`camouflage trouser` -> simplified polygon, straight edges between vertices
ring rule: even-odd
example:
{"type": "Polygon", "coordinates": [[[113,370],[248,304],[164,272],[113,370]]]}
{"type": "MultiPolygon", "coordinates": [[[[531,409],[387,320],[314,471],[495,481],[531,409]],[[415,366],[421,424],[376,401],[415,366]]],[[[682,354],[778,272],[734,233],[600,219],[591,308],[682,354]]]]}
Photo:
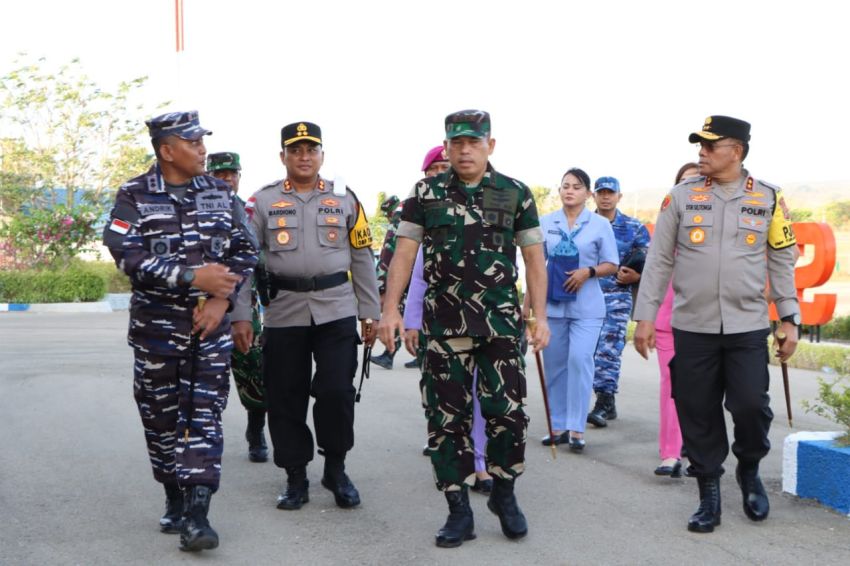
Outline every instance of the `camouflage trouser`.
{"type": "Polygon", "coordinates": [[[622,352],[624,351],[627,326],[631,313],[631,305],[629,300],[629,307],[624,309],[618,308],[613,310],[609,309],[603,324],[597,344],[595,355],[595,370],[593,382],[593,390],[598,393],[617,393],[620,374],[622,352]]]}
{"type": "Polygon", "coordinates": [[[248,353],[244,354],[234,349],[232,355],[232,371],[237,392],[241,403],[248,410],[266,409],[262,370],[262,348],[261,344],[262,328],[258,311],[255,306],[252,322],[254,340],[248,353]]]}
{"type": "Polygon", "coordinates": [[[475,454],[471,438],[473,406],[472,399],[473,369],[478,368],[477,393],[487,435],[487,469],[491,475],[506,479],[516,478],[524,471],[524,456],[528,418],[524,411],[523,401],[526,395],[525,362],[519,351],[519,339],[512,337],[480,337],[442,338],[428,337],[420,385],[428,426],[428,442],[437,488],[443,490],[459,489],[464,484],[473,485],[475,478],[475,454]]]}
{"type": "Polygon", "coordinates": [[[135,349],[134,378],[134,395],[143,424],[149,456],[155,479],[163,483],[177,482],[181,485],[207,485],[217,490],[220,478],[223,443],[221,415],[226,405],[229,388],[229,370],[230,352],[214,351],[214,343],[202,349],[195,365],[195,382],[191,405],[191,419],[188,443],[185,439],[187,416],[190,409],[189,393],[193,363],[187,358],[157,356],[135,349]]]}

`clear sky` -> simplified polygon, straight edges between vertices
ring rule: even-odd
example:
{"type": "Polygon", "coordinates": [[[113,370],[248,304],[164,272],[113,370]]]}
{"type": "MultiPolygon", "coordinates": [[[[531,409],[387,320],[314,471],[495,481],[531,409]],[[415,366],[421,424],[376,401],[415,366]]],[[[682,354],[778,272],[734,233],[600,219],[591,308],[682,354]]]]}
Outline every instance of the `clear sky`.
{"type": "Polygon", "coordinates": [[[322,126],[326,153],[324,176],[342,175],[371,210],[379,190],[404,197],[417,179],[425,151],[442,141],[444,115],[461,108],[481,108],[491,112],[496,148],[491,160],[496,168],[531,185],[555,186],[566,168],[579,165],[592,176],[618,176],[625,194],[669,186],[679,165],[697,156],[687,137],[710,114],[728,114],[752,122],[752,150],[746,164],[754,175],[778,184],[847,180],[850,89],[847,67],[850,40],[841,3],[817,0],[760,2],[733,1],[504,1],[498,0],[352,1],[185,0],[185,52],[175,54],[174,0],[29,0],[3,3],[3,31],[0,35],[0,72],[10,69],[16,52],[25,51],[58,64],[79,56],[88,73],[106,87],[144,74],[151,77],[145,92],[150,103],[172,100],[168,109],[198,109],[204,126],[214,131],[207,144],[209,151],[235,150],[243,156],[242,195],[284,175],[278,156],[281,126],[306,119],[322,126]]]}

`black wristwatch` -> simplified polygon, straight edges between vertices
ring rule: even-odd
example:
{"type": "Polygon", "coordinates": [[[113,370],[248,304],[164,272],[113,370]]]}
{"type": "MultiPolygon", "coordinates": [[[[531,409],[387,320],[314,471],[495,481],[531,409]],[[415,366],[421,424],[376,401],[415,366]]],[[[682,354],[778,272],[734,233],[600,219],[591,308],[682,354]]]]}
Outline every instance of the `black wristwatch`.
{"type": "Polygon", "coordinates": [[[180,275],[180,284],[185,287],[189,287],[194,282],[195,278],[195,269],[188,268],[180,275]]]}
{"type": "Polygon", "coordinates": [[[801,318],[799,313],[794,313],[796,314],[786,316],[779,319],[783,322],[789,322],[799,327],[801,324],[801,318]]]}
{"type": "Polygon", "coordinates": [[[596,276],[596,271],[594,267],[590,266],[589,265],[588,269],[590,273],[590,278],[592,278],[596,276]]]}

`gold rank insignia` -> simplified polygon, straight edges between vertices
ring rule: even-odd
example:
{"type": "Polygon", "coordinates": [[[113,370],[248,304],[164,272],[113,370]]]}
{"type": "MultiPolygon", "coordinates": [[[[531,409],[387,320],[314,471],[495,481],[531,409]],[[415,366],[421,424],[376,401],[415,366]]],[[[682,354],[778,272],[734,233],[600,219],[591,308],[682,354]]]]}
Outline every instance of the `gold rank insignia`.
{"type": "Polygon", "coordinates": [[[689,238],[692,243],[697,244],[702,244],[705,240],[705,231],[701,228],[693,228],[689,233],[689,238]]]}

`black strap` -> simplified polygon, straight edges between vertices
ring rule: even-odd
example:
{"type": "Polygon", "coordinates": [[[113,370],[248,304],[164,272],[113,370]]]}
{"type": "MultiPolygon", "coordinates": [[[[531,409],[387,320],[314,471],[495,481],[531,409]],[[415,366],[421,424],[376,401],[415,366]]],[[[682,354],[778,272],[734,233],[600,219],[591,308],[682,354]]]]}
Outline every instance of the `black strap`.
{"type": "Polygon", "coordinates": [[[360,402],[361,396],[361,390],[364,382],[364,378],[368,379],[370,375],[370,367],[372,346],[364,346],[363,357],[363,362],[361,370],[360,382],[355,397],[355,402],[360,402]]]}
{"type": "Polygon", "coordinates": [[[314,278],[286,278],[269,273],[270,286],[275,289],[299,292],[305,292],[322,290],[338,286],[348,281],[348,272],[340,272],[329,275],[313,277],[314,278]]]}

